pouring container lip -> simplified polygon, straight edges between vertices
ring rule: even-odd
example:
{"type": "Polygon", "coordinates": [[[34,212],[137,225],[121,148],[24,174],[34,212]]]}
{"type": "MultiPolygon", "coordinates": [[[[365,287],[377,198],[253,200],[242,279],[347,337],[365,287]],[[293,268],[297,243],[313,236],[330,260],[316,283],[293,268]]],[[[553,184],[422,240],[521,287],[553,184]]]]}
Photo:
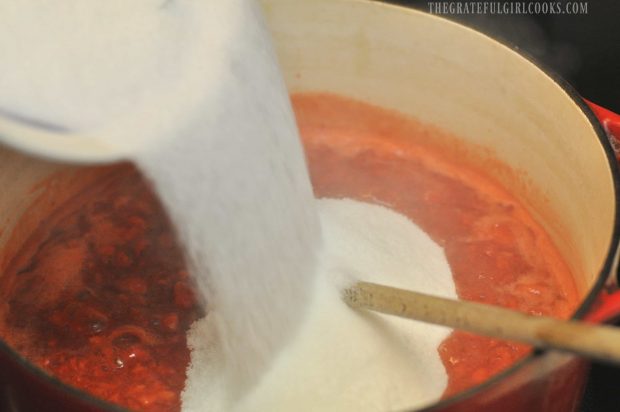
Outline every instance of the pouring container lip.
{"type": "MultiPolygon", "coordinates": [[[[613,231],[604,263],[593,286],[570,319],[582,319],[587,313],[603,288],[614,267],[614,263],[620,240],[620,170],[613,149],[603,128],[590,108],[572,86],[554,71],[526,52],[522,51],[518,46],[505,39],[496,39],[463,24],[402,5],[398,0],[360,0],[360,3],[374,4],[382,7],[399,9],[402,13],[421,13],[440,20],[445,24],[457,25],[463,29],[468,30],[502,46],[508,51],[516,54],[532,64],[565,92],[587,118],[597,136],[606,156],[610,172],[612,176],[615,202],[613,231]]],[[[31,363],[0,338],[0,352],[14,361],[37,379],[51,385],[61,393],[68,394],[86,406],[96,410],[114,412],[124,412],[129,410],[118,405],[108,402],[82,390],[65,383],[31,363]]],[[[541,350],[536,350],[503,371],[480,384],[424,407],[415,409],[406,409],[410,412],[431,412],[466,400],[499,383],[527,365],[537,361],[546,355],[547,351],[541,350]]]]}

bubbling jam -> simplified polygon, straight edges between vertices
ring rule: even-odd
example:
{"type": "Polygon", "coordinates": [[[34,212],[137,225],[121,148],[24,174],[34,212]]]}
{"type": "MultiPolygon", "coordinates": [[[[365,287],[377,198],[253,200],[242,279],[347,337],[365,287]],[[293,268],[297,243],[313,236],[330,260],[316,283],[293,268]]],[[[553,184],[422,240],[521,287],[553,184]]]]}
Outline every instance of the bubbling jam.
{"type": "Polygon", "coordinates": [[[182,253],[175,242],[171,226],[158,201],[136,171],[126,168],[104,178],[97,184],[65,205],[35,233],[15,261],[16,265],[5,275],[13,281],[5,321],[10,334],[5,338],[29,360],[63,381],[95,396],[135,410],[163,411],[178,410],[180,406],[179,395],[185,383],[185,368],[189,361],[189,352],[186,343],[186,332],[193,321],[203,314],[194,296],[182,253]]]}
{"type": "MultiPolygon", "coordinates": [[[[137,171],[123,166],[54,211],[24,245],[0,281],[3,290],[11,289],[4,314],[0,312],[3,338],[28,359],[52,375],[99,398],[138,411],[179,411],[179,398],[184,385],[189,358],[185,335],[192,322],[205,314],[194,295],[182,254],[163,209],[137,171]]],[[[460,298],[499,305],[534,314],[568,317],[577,304],[577,294],[572,277],[547,235],[514,197],[480,173],[428,143],[428,130],[415,122],[376,107],[329,95],[295,95],[293,100],[317,197],[346,197],[385,205],[407,216],[444,247],[460,298]]],[[[456,331],[438,349],[450,379],[445,396],[484,381],[529,352],[526,346],[456,331]]]]}

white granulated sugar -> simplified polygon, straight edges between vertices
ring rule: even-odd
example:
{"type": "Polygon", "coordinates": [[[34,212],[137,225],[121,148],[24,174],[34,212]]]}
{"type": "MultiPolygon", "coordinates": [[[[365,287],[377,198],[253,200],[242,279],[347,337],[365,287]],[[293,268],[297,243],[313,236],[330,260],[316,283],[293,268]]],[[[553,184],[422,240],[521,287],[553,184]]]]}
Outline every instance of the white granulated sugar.
{"type": "Polygon", "coordinates": [[[164,139],[135,154],[133,159],[154,185],[179,234],[200,292],[206,297],[225,359],[225,370],[221,371],[229,395],[234,398],[249,390],[259,379],[279,352],[294,335],[305,314],[315,279],[316,252],[320,244],[320,225],[303,153],[288,95],[258,9],[252,2],[236,0],[235,13],[241,24],[227,54],[218,56],[227,69],[220,74],[216,100],[209,98],[201,108],[178,125],[174,139],[164,139]]]}
{"type": "Polygon", "coordinates": [[[288,96],[257,4],[251,0],[3,0],[0,4],[0,113],[69,131],[75,138],[88,137],[121,149],[150,180],[168,212],[187,255],[190,269],[208,306],[208,318],[195,324],[188,337],[193,357],[183,398],[184,411],[375,411],[417,406],[438,399],[446,385],[446,375],[436,349],[448,333],[447,329],[349,309],[340,301],[340,289],[356,278],[455,298],[450,272],[441,249],[408,219],[384,208],[348,200],[321,200],[319,217],[288,96]]]}
{"type": "Polygon", "coordinates": [[[452,276],[442,248],[436,244],[419,228],[405,217],[384,207],[346,199],[324,199],[318,201],[324,244],[318,280],[309,314],[296,338],[285,348],[257,386],[237,404],[227,403],[226,390],[217,376],[223,366],[209,317],[196,323],[188,336],[192,352],[192,361],[183,398],[183,410],[189,412],[210,411],[269,412],[286,411],[385,411],[419,407],[437,400],[446,388],[447,376],[438,354],[438,345],[450,334],[450,329],[379,314],[351,310],[340,300],[340,290],[354,280],[365,280],[451,298],[456,297],[452,276]]]}
{"type": "Polygon", "coordinates": [[[288,96],[258,5],[252,0],[64,0],[58,3],[29,0],[7,0],[0,3],[0,113],[51,124],[121,148],[150,180],[168,212],[186,252],[192,274],[214,317],[226,361],[227,390],[233,397],[249,389],[294,333],[305,313],[314,283],[315,253],[320,243],[320,227],[304,158],[288,96]]]}

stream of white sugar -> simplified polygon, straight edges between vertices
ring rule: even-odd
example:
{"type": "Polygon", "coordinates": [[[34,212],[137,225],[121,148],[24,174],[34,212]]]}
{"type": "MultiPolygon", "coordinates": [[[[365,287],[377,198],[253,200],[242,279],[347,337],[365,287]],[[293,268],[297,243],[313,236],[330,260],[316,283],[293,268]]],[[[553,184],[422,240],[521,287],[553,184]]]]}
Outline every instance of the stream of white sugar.
{"type": "Polygon", "coordinates": [[[450,330],[351,310],[340,301],[339,288],[358,278],[455,298],[451,274],[442,250],[411,221],[385,208],[344,199],[319,201],[314,198],[289,99],[258,5],[251,0],[66,0],[52,3],[30,0],[10,0],[0,4],[0,112],[92,136],[122,149],[150,180],[171,217],[199,288],[208,306],[208,316],[193,326],[189,339],[193,356],[183,397],[184,411],[383,410],[416,406],[438,399],[448,381],[436,348],[450,330]]]}

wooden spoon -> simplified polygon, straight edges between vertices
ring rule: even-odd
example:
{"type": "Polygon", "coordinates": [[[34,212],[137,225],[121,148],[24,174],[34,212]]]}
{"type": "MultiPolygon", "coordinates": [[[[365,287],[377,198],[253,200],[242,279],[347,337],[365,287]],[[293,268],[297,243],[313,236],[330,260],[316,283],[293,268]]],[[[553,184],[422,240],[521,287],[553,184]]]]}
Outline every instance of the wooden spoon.
{"type": "Polygon", "coordinates": [[[360,282],[342,292],[343,299],[351,308],[365,309],[396,316],[450,327],[496,338],[516,341],[533,345],[539,348],[546,348],[575,354],[602,361],[620,364],[620,330],[614,327],[595,325],[573,320],[559,320],[551,317],[527,315],[516,311],[491,305],[467,301],[460,301],[432,296],[416,292],[365,282],[360,282]]]}

